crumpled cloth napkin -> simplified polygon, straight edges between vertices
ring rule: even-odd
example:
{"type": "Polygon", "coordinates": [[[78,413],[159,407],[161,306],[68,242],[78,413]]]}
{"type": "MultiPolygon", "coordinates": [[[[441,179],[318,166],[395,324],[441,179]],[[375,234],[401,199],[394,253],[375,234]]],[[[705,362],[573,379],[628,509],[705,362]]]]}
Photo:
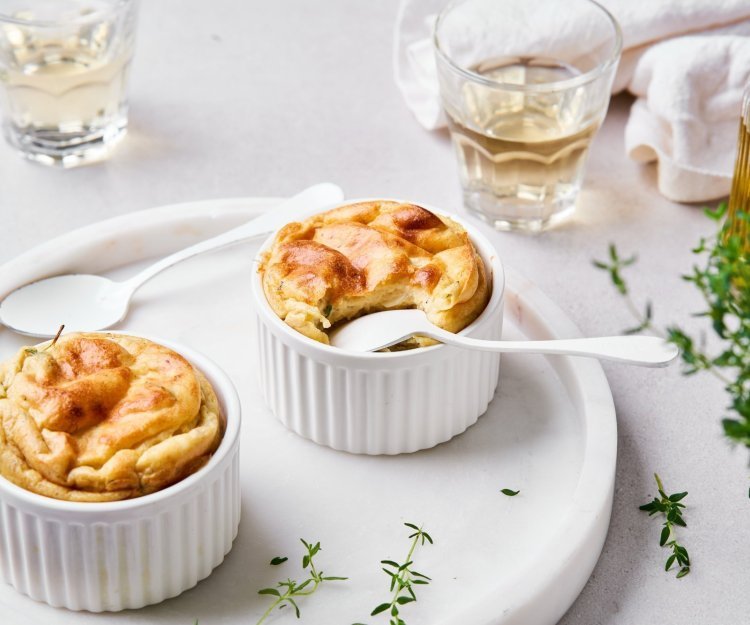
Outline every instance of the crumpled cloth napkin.
{"type": "MultiPolygon", "coordinates": [[[[627,89],[636,97],[625,130],[625,145],[628,156],[639,162],[658,162],[658,189],[665,197],[677,202],[700,202],[723,197],[729,193],[735,157],[742,91],[750,79],[750,0],[599,0],[619,21],[623,34],[623,53],[613,87],[613,94],[627,89]]],[[[431,40],[432,27],[436,15],[448,0],[401,0],[396,23],[394,43],[394,72],[397,85],[418,121],[427,129],[443,128],[445,120],[440,104],[431,40]]],[[[554,10],[564,10],[564,1],[554,0],[554,10]]]]}

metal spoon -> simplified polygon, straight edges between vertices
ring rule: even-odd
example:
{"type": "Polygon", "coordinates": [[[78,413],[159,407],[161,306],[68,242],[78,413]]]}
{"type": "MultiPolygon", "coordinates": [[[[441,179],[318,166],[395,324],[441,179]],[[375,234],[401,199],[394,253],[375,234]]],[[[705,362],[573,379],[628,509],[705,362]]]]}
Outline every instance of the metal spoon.
{"type": "Polygon", "coordinates": [[[314,210],[343,200],[344,195],[341,188],[331,183],[321,183],[310,187],[249,222],[222,234],[179,251],[158,261],[124,282],[116,282],[101,276],[83,274],[63,275],[37,281],[17,289],[9,294],[0,304],[0,322],[19,333],[37,337],[53,337],[62,323],[70,330],[94,331],[109,328],[126,316],[131,298],[138,288],[162,271],[193,256],[272,232],[286,223],[302,218],[314,210]]]}
{"type": "Polygon", "coordinates": [[[373,313],[338,326],[329,333],[330,344],[335,347],[353,351],[373,351],[397,344],[415,335],[429,337],[449,345],[485,351],[520,353],[554,354],[591,357],[623,363],[652,367],[666,366],[678,356],[679,352],[676,346],[656,337],[648,336],[620,336],[568,339],[525,341],[483,340],[456,334],[446,331],[432,324],[421,310],[408,309],[373,313]]]}

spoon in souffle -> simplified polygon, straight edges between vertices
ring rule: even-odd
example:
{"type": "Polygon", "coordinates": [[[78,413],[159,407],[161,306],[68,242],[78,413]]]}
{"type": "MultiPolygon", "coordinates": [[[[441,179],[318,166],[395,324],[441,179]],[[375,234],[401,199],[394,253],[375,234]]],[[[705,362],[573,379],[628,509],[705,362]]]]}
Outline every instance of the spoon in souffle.
{"type": "Polygon", "coordinates": [[[546,340],[512,341],[479,339],[452,333],[438,327],[430,322],[423,311],[412,309],[373,313],[339,325],[329,332],[330,345],[344,350],[364,352],[375,351],[397,344],[413,336],[429,337],[446,344],[464,348],[495,352],[549,354],[590,357],[616,362],[649,367],[661,367],[670,364],[679,354],[677,347],[657,337],[636,335],[546,340]]]}

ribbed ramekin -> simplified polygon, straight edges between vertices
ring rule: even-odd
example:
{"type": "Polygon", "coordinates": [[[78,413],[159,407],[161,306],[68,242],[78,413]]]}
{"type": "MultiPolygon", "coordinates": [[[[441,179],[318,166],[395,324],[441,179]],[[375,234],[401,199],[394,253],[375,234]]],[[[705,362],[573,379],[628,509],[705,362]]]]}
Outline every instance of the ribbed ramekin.
{"type": "MultiPolygon", "coordinates": [[[[429,448],[446,441],[467,429],[485,412],[498,384],[500,354],[464,349],[441,345],[389,353],[362,353],[346,351],[317,342],[290,328],[272,310],[265,297],[260,274],[256,272],[251,279],[257,332],[260,380],[265,399],[271,411],[289,429],[317,443],[348,452],[370,454],[397,454],[429,448]]],[[[419,204],[436,214],[448,216],[466,229],[485,265],[492,287],[491,298],[483,313],[460,333],[477,338],[500,339],[502,330],[504,279],[502,265],[492,244],[474,226],[455,216],[430,206],[419,204]]],[[[271,246],[275,233],[261,247],[261,252],[271,246]]],[[[349,200],[341,205],[369,200],[349,200]]]]}
{"type": "Polygon", "coordinates": [[[181,481],[158,492],[134,499],[102,503],[80,503],[57,500],[32,493],[0,477],[0,575],[2,579],[33,599],[73,610],[114,611],[154,604],[175,596],[194,586],[222,562],[237,534],[240,515],[239,456],[240,405],[236,390],[227,375],[207,357],[184,346],[145,336],[181,354],[205,375],[215,390],[226,419],[226,430],[218,449],[204,467],[181,481]]]}

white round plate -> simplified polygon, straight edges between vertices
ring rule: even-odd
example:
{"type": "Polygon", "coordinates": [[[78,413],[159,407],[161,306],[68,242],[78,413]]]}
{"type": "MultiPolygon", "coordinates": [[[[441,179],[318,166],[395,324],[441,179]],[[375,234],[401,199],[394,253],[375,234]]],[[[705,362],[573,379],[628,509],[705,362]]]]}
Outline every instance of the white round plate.
{"type": "MultiPolygon", "coordinates": [[[[375,606],[390,599],[389,580],[381,570],[380,559],[403,561],[409,548],[407,521],[424,526],[436,543],[416,548],[413,567],[432,578],[431,584],[417,587],[418,601],[402,607],[402,617],[411,625],[552,625],[560,619],[588,580],[604,543],[611,510],[616,456],[616,423],[611,393],[599,362],[581,358],[504,355],[500,386],[488,412],[465,433],[433,449],[394,457],[357,456],[321,447],[286,430],[264,407],[256,374],[249,285],[257,243],[248,243],[188,261],[158,276],[136,294],[129,316],[115,329],[136,331],[185,343],[211,357],[227,371],[239,390],[244,415],[241,442],[242,516],[239,535],[228,558],[207,580],[175,599],[137,611],[108,615],[107,624],[154,622],[183,625],[254,624],[271,601],[256,591],[288,577],[302,581],[300,538],[323,544],[315,562],[327,575],[346,576],[349,580],[327,582],[312,596],[300,598],[301,622],[288,607],[273,614],[265,623],[370,624],[388,623],[388,615],[369,616],[375,606]],[[274,556],[290,557],[282,566],[268,565],[274,556]],[[521,491],[515,498],[500,493],[503,487],[521,491]]],[[[103,272],[122,279],[144,264],[143,259],[164,254],[234,226],[275,205],[276,198],[209,201],[158,208],[95,224],[44,244],[0,267],[0,296],[30,280],[62,272],[103,272]]],[[[578,330],[553,302],[515,271],[507,271],[506,336],[539,339],[580,336],[578,330]]],[[[54,609],[26,598],[7,585],[0,585],[0,613],[4,624],[44,625],[100,623],[100,616],[54,609]]],[[[5,359],[30,340],[0,328],[0,359],[5,359]]]]}

